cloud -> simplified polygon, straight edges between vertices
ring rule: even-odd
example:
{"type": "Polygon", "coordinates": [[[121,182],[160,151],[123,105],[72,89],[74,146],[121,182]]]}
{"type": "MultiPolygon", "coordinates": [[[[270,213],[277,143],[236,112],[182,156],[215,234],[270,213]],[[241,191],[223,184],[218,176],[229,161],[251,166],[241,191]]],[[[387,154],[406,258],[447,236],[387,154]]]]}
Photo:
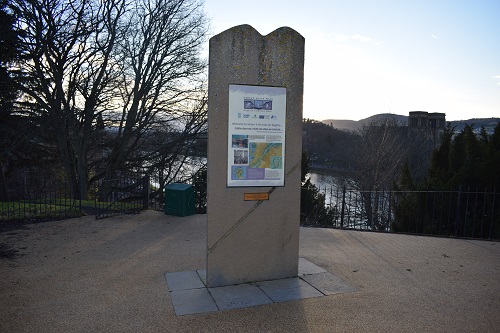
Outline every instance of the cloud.
{"type": "Polygon", "coordinates": [[[378,46],[382,44],[381,42],[370,37],[361,35],[359,34],[350,35],[340,34],[335,34],[333,40],[343,42],[352,40],[357,41],[363,43],[372,44],[378,46]]]}
{"type": "Polygon", "coordinates": [[[437,39],[438,37],[434,34],[431,35],[433,39],[437,39]]]}
{"type": "Polygon", "coordinates": [[[494,76],[491,78],[499,80],[499,83],[498,81],[497,85],[500,85],[500,79],[500,75],[495,75],[497,76],[494,76]]]}

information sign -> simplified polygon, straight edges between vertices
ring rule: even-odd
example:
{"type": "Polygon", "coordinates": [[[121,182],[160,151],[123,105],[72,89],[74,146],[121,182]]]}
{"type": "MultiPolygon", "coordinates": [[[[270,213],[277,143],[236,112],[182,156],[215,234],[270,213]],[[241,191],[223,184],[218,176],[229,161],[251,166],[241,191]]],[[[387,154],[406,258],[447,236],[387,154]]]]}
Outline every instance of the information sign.
{"type": "Polygon", "coordinates": [[[227,187],[242,186],[284,186],[285,136],[286,102],[286,88],[280,87],[237,85],[229,85],[228,156],[227,187]]]}

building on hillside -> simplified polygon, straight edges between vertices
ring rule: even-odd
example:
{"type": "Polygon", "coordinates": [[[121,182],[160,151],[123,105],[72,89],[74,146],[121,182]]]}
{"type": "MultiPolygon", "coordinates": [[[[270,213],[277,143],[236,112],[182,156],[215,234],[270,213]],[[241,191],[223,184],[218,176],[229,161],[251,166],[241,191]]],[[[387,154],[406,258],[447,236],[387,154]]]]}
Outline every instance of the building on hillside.
{"type": "Polygon", "coordinates": [[[430,113],[423,111],[410,111],[409,115],[408,127],[413,128],[440,129],[444,129],[446,121],[445,117],[445,113],[430,113]]]}
{"type": "Polygon", "coordinates": [[[438,144],[441,132],[443,131],[446,125],[445,113],[431,113],[423,111],[410,111],[409,114],[408,123],[408,127],[412,130],[417,131],[422,134],[423,134],[432,139],[435,145],[438,144]]]}

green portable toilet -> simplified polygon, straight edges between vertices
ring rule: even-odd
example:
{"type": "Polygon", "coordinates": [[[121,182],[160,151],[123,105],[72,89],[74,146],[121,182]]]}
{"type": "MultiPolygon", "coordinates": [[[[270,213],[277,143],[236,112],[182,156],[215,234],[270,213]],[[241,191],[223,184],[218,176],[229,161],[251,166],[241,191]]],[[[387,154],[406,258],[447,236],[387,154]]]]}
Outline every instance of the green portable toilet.
{"type": "Polygon", "coordinates": [[[170,183],[165,188],[165,214],[179,216],[187,216],[195,214],[195,195],[194,188],[192,185],[176,183],[170,183]]]}

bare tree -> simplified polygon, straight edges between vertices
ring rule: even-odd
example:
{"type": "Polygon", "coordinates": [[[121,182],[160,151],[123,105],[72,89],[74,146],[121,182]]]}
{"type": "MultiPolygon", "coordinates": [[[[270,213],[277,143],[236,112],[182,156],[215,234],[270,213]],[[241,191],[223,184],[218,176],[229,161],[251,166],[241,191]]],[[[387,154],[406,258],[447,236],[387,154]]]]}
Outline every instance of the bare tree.
{"type": "Polygon", "coordinates": [[[399,174],[401,167],[407,156],[408,148],[406,137],[407,129],[392,121],[387,120],[364,126],[359,132],[360,136],[360,140],[355,148],[355,166],[352,171],[353,177],[358,188],[368,190],[376,190],[384,188],[389,188],[394,180],[399,174]]]}
{"type": "Polygon", "coordinates": [[[203,106],[193,111],[190,103],[203,97],[203,82],[199,82],[200,76],[206,68],[206,62],[200,59],[199,54],[205,40],[207,25],[200,3],[195,0],[137,0],[126,14],[127,22],[125,37],[118,44],[116,56],[118,63],[122,66],[123,84],[119,87],[121,112],[108,115],[117,128],[117,134],[113,143],[106,165],[104,186],[101,195],[106,196],[111,189],[111,185],[117,171],[125,167],[133,160],[145,160],[147,156],[136,156],[141,151],[139,148],[151,130],[159,125],[167,132],[184,133],[176,141],[188,140],[194,128],[202,129],[193,125],[203,119],[203,106]]]}
{"type": "Polygon", "coordinates": [[[377,229],[384,229],[386,224],[378,210],[380,200],[384,190],[388,190],[399,176],[401,172],[403,165],[407,158],[409,148],[407,127],[396,123],[390,120],[375,122],[363,127],[359,132],[360,136],[358,141],[355,146],[355,150],[352,155],[354,158],[348,178],[351,184],[350,185],[358,190],[362,198],[362,208],[367,217],[367,222],[368,226],[377,229]]]}
{"type": "MultiPolygon", "coordinates": [[[[206,166],[206,148],[207,138],[199,133],[206,133],[207,105],[207,100],[206,96],[191,106],[191,111],[187,110],[182,118],[177,119],[182,123],[180,128],[170,131],[165,131],[159,128],[150,135],[147,136],[145,147],[140,150],[148,154],[147,158],[150,163],[150,174],[154,177],[158,186],[152,196],[157,196],[161,203],[163,200],[163,189],[165,185],[173,181],[180,182],[186,182],[191,180],[199,170],[206,166]]],[[[161,122],[158,127],[162,126],[161,122]]]]}
{"type": "Polygon", "coordinates": [[[21,19],[18,24],[25,32],[22,43],[23,59],[18,65],[25,76],[24,84],[19,87],[24,94],[23,98],[30,103],[32,112],[30,116],[48,120],[40,123],[46,131],[52,131],[55,135],[59,156],[70,184],[72,195],[76,198],[86,198],[88,185],[88,155],[96,124],[97,115],[104,112],[110,100],[109,96],[110,86],[116,79],[115,69],[110,59],[118,36],[119,22],[125,10],[125,1],[103,1],[81,0],[72,1],[50,0],[19,0],[16,4],[21,13],[21,19]]]}
{"type": "Polygon", "coordinates": [[[55,136],[57,150],[74,197],[86,198],[90,183],[104,178],[103,198],[110,190],[110,182],[119,170],[142,166],[151,167],[161,148],[155,154],[144,148],[150,134],[159,129],[185,134],[184,139],[174,139],[185,144],[189,137],[201,130],[206,119],[203,115],[203,108],[193,111],[192,102],[203,99],[203,84],[198,79],[207,66],[198,56],[205,38],[207,25],[199,0],[140,0],[136,1],[118,0],[14,0],[21,15],[17,25],[25,31],[22,43],[23,58],[17,65],[26,78],[20,87],[23,93],[24,110],[55,136]]]}

